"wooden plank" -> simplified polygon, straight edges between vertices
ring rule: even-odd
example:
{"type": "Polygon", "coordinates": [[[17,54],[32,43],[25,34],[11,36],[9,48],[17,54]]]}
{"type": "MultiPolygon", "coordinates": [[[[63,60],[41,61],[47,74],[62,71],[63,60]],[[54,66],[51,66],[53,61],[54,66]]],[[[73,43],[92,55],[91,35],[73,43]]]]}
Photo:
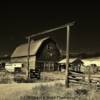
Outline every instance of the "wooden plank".
{"type": "Polygon", "coordinates": [[[74,74],[83,75],[83,73],[79,72],[70,71],[69,74],[74,74]]]}
{"type": "Polygon", "coordinates": [[[84,75],[72,74],[68,75],[74,77],[83,77],[84,75]]]}
{"type": "Polygon", "coordinates": [[[79,84],[88,85],[88,83],[79,81],[79,82],[73,80],[69,80],[70,83],[79,84]]]}

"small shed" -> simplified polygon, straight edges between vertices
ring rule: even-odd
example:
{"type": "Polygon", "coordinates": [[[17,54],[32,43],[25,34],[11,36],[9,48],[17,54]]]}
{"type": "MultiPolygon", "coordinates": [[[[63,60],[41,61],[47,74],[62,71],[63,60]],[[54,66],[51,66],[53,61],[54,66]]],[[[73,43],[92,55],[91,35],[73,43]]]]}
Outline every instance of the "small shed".
{"type": "MultiPolygon", "coordinates": [[[[80,60],[82,59],[76,58],[70,58],[69,61],[69,70],[80,72],[82,71],[82,68],[81,68],[83,64],[84,63],[80,60]]],[[[66,58],[58,62],[62,68],[64,65],[66,68],[66,58]]]]}

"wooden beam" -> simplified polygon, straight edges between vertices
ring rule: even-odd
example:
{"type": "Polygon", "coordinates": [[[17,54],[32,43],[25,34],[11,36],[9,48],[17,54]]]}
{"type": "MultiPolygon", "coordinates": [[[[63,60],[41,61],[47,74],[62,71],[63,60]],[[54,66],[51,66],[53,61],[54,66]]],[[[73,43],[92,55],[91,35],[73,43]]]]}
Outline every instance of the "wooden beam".
{"type": "Polygon", "coordinates": [[[29,36],[28,38],[28,52],[27,59],[27,63],[28,75],[28,79],[30,79],[30,44],[31,40],[29,36]]]}
{"type": "Polygon", "coordinates": [[[29,38],[30,37],[31,38],[42,35],[55,31],[61,29],[66,28],[66,26],[73,26],[75,22],[73,20],[73,22],[65,24],[66,25],[62,25],[58,27],[47,30],[37,33],[31,35],[25,38],[29,38]]]}

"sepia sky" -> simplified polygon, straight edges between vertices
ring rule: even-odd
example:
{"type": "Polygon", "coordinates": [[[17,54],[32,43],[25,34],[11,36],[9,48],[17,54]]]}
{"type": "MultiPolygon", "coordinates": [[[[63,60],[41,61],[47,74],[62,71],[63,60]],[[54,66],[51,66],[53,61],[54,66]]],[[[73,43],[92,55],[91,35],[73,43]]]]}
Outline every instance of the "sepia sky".
{"type": "MultiPolygon", "coordinates": [[[[74,21],[76,22],[74,26],[71,27],[70,38],[70,49],[73,51],[86,52],[86,51],[100,52],[100,9],[99,4],[92,2],[68,2],[64,3],[56,2],[31,2],[17,2],[13,1],[15,2],[7,2],[3,4],[6,6],[2,6],[1,10],[0,23],[1,30],[0,28],[0,46],[1,46],[0,50],[0,54],[5,53],[9,53],[11,48],[13,49],[18,44],[24,40],[26,35],[28,35],[43,31],[48,29],[56,27],[72,21],[74,21]]],[[[47,34],[49,35],[53,38],[54,38],[56,42],[60,45],[61,49],[65,50],[66,32],[65,28],[61,30],[57,31],[47,34]]]]}

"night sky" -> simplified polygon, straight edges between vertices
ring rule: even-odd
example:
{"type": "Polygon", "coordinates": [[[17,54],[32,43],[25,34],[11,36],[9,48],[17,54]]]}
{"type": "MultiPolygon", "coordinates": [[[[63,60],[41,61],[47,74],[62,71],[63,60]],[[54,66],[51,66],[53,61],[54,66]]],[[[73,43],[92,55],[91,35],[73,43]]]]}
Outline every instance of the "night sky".
{"type": "MultiPolygon", "coordinates": [[[[69,2],[64,3],[56,2],[47,2],[49,3],[43,2],[27,2],[23,1],[25,2],[8,2],[4,3],[5,5],[6,6],[2,6],[1,11],[2,9],[0,16],[0,28],[1,26],[0,33],[0,47],[1,45],[0,51],[0,55],[5,54],[10,54],[11,49],[12,50],[19,44],[25,40],[25,36],[39,32],[52,28],[62,25],[69,22],[74,21],[76,22],[74,26],[71,27],[70,40],[70,49],[73,53],[74,51],[81,52],[100,52],[100,9],[99,4],[92,2],[69,2]]],[[[61,30],[47,34],[49,35],[58,43],[61,49],[65,50],[66,33],[65,29],[63,29],[61,30]]]]}

